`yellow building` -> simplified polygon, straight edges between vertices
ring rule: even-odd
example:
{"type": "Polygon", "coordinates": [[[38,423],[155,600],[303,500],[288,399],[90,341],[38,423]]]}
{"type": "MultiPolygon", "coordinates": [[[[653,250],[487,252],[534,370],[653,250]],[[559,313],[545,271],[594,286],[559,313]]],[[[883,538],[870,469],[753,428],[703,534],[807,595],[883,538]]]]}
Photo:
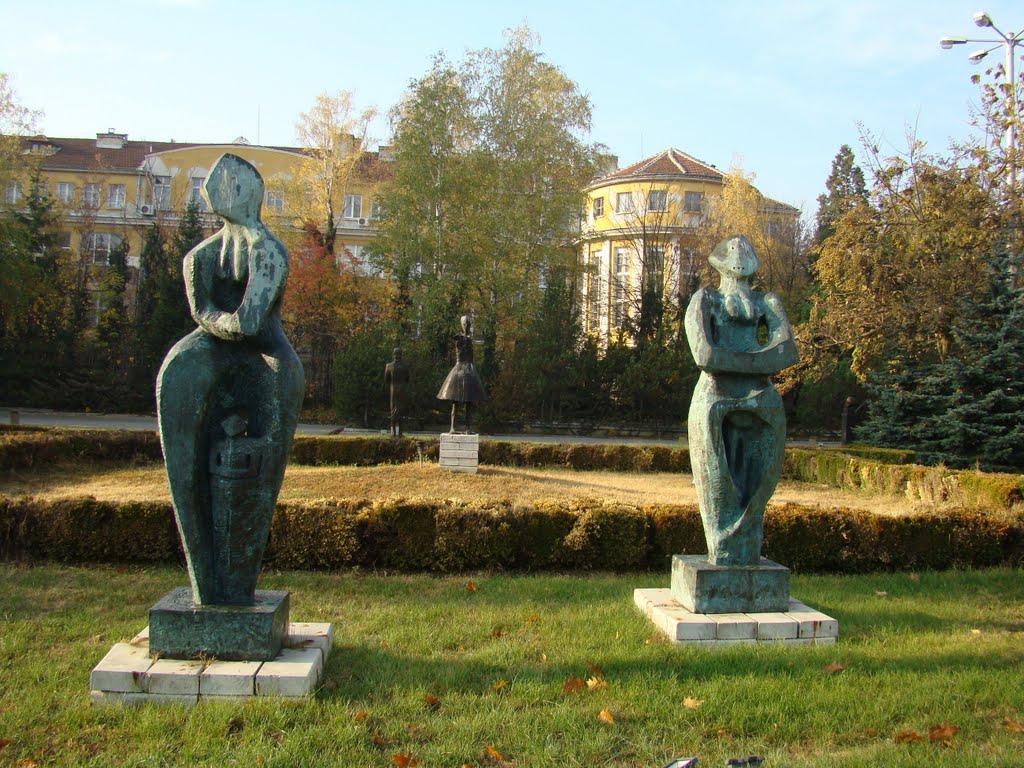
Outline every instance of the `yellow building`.
{"type": "MultiPolygon", "coordinates": [[[[234,153],[255,165],[267,184],[262,216],[279,236],[287,238],[298,230],[300,201],[287,198],[302,195],[292,183],[306,155],[299,147],[252,146],[242,137],[229,144],[135,141],[113,130],[97,134],[95,139],[34,137],[23,139],[24,152],[37,156],[45,189],[61,207],[65,225],[61,246],[80,255],[85,261],[104,266],[112,249],[127,241],[129,265],[136,268],[147,230],[157,225],[175,227],[190,200],[198,203],[208,229],[219,227],[220,219],[208,211],[199,192],[212,165],[224,152],[234,153]]],[[[375,185],[360,179],[360,170],[388,159],[385,147],[383,153],[364,153],[350,182],[336,192],[336,253],[349,252],[357,261],[374,235],[373,214],[377,211],[375,185]]],[[[4,186],[2,202],[15,208],[24,202],[23,181],[10,181],[4,186]]],[[[381,179],[379,170],[367,177],[381,179]]]]}
{"type": "MultiPolygon", "coordinates": [[[[581,260],[587,275],[584,287],[585,326],[587,331],[605,340],[637,312],[644,285],[655,285],[667,299],[686,299],[698,271],[697,230],[707,212],[709,202],[722,193],[726,175],[713,166],[672,147],[622,169],[614,169],[596,179],[587,189],[587,207],[580,238],[581,260]]],[[[795,222],[800,214],[797,208],[765,198],[765,210],[773,217],[795,222]]]]}

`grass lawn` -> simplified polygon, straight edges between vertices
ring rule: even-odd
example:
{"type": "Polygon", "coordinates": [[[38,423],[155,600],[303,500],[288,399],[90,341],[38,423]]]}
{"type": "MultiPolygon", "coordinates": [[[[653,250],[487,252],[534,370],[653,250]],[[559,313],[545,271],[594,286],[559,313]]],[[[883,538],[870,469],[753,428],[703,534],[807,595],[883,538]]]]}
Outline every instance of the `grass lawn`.
{"type": "MultiPolygon", "coordinates": [[[[279,499],[283,501],[303,501],[330,498],[379,498],[388,496],[475,499],[506,499],[518,503],[530,503],[540,499],[595,498],[638,505],[697,503],[691,475],[679,473],[643,473],[517,468],[484,465],[477,475],[450,473],[433,464],[409,463],[368,468],[288,466],[279,499]]],[[[158,464],[129,468],[120,465],[66,464],[25,470],[13,470],[0,475],[0,494],[13,497],[30,495],[51,498],[91,495],[101,500],[170,500],[164,467],[158,464]]],[[[782,480],[773,496],[772,504],[792,502],[804,505],[863,509],[881,514],[905,514],[928,507],[912,504],[904,497],[836,489],[812,484],[782,480]]]]}
{"type": "Polygon", "coordinates": [[[146,623],[146,611],[169,588],[187,583],[184,571],[171,568],[138,569],[0,566],[0,766],[137,766],[191,765],[392,767],[410,753],[420,766],[662,766],[675,756],[698,755],[702,766],[721,766],[729,756],[768,755],[770,766],[1024,766],[1024,672],[1024,579],[1019,571],[955,572],[846,577],[794,576],[793,595],[839,619],[841,636],[838,646],[791,648],[768,646],[699,650],[666,644],[632,605],[634,587],[667,586],[668,574],[506,576],[474,574],[475,592],[466,590],[466,577],[293,573],[265,573],[261,587],[292,590],[293,620],[334,621],[337,635],[322,689],[311,702],[203,703],[193,708],[147,705],[138,708],[96,707],[88,703],[88,673],[114,642],[129,639],[146,623]],[[562,687],[569,677],[602,679],[606,684],[568,694],[562,687]],[[929,728],[946,724],[961,729],[944,745],[929,740],[929,728]]]}

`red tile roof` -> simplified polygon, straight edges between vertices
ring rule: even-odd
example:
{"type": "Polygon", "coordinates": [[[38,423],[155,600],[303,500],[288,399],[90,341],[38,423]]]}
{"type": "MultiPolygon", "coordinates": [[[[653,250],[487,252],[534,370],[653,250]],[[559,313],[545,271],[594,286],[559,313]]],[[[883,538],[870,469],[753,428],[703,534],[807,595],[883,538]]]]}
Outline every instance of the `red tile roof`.
{"type": "Polygon", "coordinates": [[[654,155],[625,168],[601,177],[593,183],[603,184],[608,182],[636,178],[659,177],[669,176],[707,179],[721,182],[725,176],[713,166],[674,148],[670,148],[660,153],[654,155]]]}
{"type": "MultiPolygon", "coordinates": [[[[161,152],[206,146],[231,146],[233,142],[216,143],[138,141],[126,140],[120,149],[98,147],[96,138],[57,138],[40,136],[22,138],[22,147],[27,151],[37,145],[41,151],[48,152],[43,164],[46,169],[79,169],[103,171],[131,171],[140,169],[147,155],[161,152]]],[[[379,175],[387,175],[387,170],[376,168],[380,164],[377,152],[366,152],[358,165],[361,170],[368,171],[373,170],[379,175]]],[[[304,152],[303,148],[280,146],[261,146],[261,148],[300,154],[304,152]]]]}

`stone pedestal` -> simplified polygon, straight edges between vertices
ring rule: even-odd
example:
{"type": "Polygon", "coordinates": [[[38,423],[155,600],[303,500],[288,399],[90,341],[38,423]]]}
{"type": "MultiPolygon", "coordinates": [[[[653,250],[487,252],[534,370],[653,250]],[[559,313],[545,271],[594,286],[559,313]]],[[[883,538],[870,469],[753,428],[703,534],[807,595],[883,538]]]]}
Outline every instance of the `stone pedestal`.
{"type": "Polygon", "coordinates": [[[439,464],[441,468],[459,472],[472,473],[477,473],[479,461],[479,434],[442,433],[440,437],[439,464]]]}
{"type": "Polygon", "coordinates": [[[839,631],[837,620],[792,598],[788,600],[785,610],[773,612],[695,613],[681,604],[670,589],[660,588],[634,590],[634,602],[641,612],[673,643],[691,645],[703,648],[714,648],[761,643],[779,643],[791,646],[824,645],[836,643],[839,631]]]}
{"type": "Polygon", "coordinates": [[[209,605],[194,605],[191,588],[175,588],[150,609],[149,651],[164,658],[177,659],[215,658],[226,661],[271,661],[281,652],[288,627],[289,599],[287,592],[259,590],[255,594],[255,604],[251,606],[209,605]]]}
{"type": "Polygon", "coordinates": [[[785,612],[789,605],[789,570],[781,565],[762,557],[758,566],[732,566],[712,565],[704,555],[674,555],[672,565],[671,590],[674,597],[687,609],[698,614],[755,613],[785,612]]]}
{"type": "Polygon", "coordinates": [[[150,627],[146,628],[129,643],[116,643],[90,675],[91,701],[96,704],[135,704],[152,703],[195,704],[200,700],[221,701],[245,700],[256,697],[305,698],[316,692],[333,642],[333,626],[328,623],[293,623],[288,626],[283,647],[271,661],[181,660],[155,658],[150,645],[150,627]]]}

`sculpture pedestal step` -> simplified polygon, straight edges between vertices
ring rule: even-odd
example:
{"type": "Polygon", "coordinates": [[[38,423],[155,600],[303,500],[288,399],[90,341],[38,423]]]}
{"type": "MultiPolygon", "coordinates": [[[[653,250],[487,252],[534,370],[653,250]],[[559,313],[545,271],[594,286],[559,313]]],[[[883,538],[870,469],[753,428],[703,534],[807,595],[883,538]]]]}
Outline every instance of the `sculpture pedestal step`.
{"type": "Polygon", "coordinates": [[[96,704],[136,704],[151,703],[194,704],[201,700],[222,701],[242,700],[259,697],[307,698],[317,691],[333,641],[333,626],[328,623],[291,623],[282,649],[272,661],[181,660],[152,658],[148,626],[129,643],[116,643],[90,675],[91,701],[96,704]]]}
{"type": "Polygon", "coordinates": [[[712,565],[704,555],[674,555],[672,563],[671,592],[680,604],[694,613],[705,614],[783,612],[789,607],[789,569],[763,557],[759,566],[732,566],[712,565]]]}
{"type": "Polygon", "coordinates": [[[440,437],[439,460],[439,466],[444,469],[468,473],[477,473],[478,469],[479,443],[479,434],[442,433],[440,437]]]}
{"type": "Polygon", "coordinates": [[[287,592],[259,590],[255,596],[255,604],[251,606],[197,605],[193,603],[191,589],[182,587],[172,590],[150,609],[150,634],[149,645],[151,652],[170,659],[193,659],[209,657],[227,661],[268,661],[274,659],[281,650],[288,628],[289,598],[287,592]]]}
{"type": "Polygon", "coordinates": [[[670,589],[660,588],[634,590],[634,604],[674,643],[710,648],[769,642],[791,645],[814,645],[833,644],[837,641],[839,628],[837,620],[794,599],[789,599],[786,611],[715,614],[701,614],[692,612],[679,603],[670,589]]]}

